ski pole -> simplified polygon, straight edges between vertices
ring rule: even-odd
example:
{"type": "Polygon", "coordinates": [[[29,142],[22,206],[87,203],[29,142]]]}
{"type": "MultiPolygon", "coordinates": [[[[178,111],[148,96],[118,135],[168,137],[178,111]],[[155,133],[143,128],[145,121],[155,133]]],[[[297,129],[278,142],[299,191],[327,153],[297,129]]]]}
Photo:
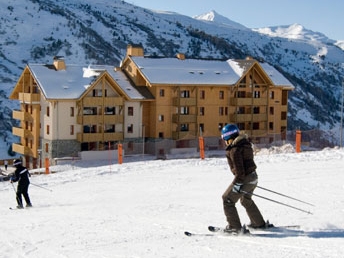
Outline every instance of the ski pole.
{"type": "Polygon", "coordinates": [[[16,197],[17,200],[19,205],[22,206],[22,203],[18,197],[17,193],[13,184],[12,182],[11,184],[15,193],[16,197]]]}
{"type": "Polygon", "coordinates": [[[268,198],[263,196],[258,195],[253,193],[249,193],[245,191],[241,191],[243,190],[239,191],[241,192],[248,195],[252,195],[269,201],[282,205],[298,210],[304,212],[308,214],[314,214],[309,211],[304,210],[287,204],[271,199],[268,198]]]}
{"type": "Polygon", "coordinates": [[[48,191],[52,192],[52,190],[42,186],[36,184],[30,183],[31,184],[34,186],[44,189],[48,191]]]}
{"type": "Polygon", "coordinates": [[[316,206],[312,204],[298,199],[291,197],[275,191],[262,187],[258,186],[256,187],[266,191],[282,196],[293,200],[298,201],[302,203],[307,204],[311,206],[316,206]]]}

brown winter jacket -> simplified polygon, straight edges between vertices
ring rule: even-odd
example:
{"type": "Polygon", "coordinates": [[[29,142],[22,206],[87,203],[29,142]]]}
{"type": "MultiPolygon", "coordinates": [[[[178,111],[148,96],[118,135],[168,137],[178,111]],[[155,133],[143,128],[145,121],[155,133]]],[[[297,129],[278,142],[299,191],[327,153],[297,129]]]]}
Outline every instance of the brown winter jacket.
{"type": "Polygon", "coordinates": [[[236,138],[235,138],[231,145],[226,148],[226,155],[229,166],[234,176],[233,183],[243,183],[245,176],[255,171],[257,167],[254,161],[253,155],[253,151],[252,146],[248,139],[247,135],[240,135],[236,138]]]}

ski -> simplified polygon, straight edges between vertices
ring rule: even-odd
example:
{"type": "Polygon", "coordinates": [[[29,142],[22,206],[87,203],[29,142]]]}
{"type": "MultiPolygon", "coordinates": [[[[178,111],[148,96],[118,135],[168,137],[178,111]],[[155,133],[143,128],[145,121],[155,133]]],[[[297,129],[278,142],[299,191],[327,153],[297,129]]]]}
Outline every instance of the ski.
{"type": "Polygon", "coordinates": [[[184,232],[185,235],[190,237],[193,236],[208,236],[206,237],[210,236],[214,236],[214,234],[208,233],[195,233],[187,231],[184,232]]]}
{"type": "Polygon", "coordinates": [[[241,231],[229,231],[225,228],[224,227],[212,226],[208,226],[208,230],[215,233],[217,232],[224,233],[226,235],[231,235],[235,236],[244,235],[250,235],[250,231],[247,229],[245,225],[244,226],[241,231]]]}

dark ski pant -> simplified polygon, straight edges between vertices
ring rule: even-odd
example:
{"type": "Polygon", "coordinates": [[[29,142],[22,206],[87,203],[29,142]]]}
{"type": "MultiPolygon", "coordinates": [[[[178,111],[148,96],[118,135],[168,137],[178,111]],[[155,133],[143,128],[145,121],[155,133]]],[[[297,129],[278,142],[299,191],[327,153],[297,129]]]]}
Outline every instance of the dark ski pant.
{"type": "Polygon", "coordinates": [[[29,184],[21,184],[19,183],[17,187],[16,198],[17,202],[19,206],[23,206],[22,198],[22,194],[23,196],[27,205],[31,205],[31,203],[28,192],[29,184]]]}
{"type": "MultiPolygon", "coordinates": [[[[265,222],[258,208],[252,199],[252,195],[250,194],[238,193],[232,192],[233,184],[231,184],[224,193],[222,197],[223,201],[224,212],[227,219],[228,224],[230,228],[238,230],[241,229],[242,225],[235,205],[240,198],[241,205],[246,209],[246,212],[250,220],[250,223],[254,226],[262,226],[265,222]]],[[[248,193],[252,193],[256,187],[258,182],[258,177],[255,171],[245,177],[241,190],[248,193]]]]}

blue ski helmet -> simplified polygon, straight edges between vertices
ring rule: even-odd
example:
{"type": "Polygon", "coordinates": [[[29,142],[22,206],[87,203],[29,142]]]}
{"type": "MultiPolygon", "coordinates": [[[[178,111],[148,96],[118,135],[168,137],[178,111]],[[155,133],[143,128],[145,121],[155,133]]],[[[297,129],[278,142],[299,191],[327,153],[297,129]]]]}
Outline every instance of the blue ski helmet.
{"type": "Polygon", "coordinates": [[[239,130],[237,126],[233,124],[228,124],[224,126],[221,131],[221,136],[223,140],[228,141],[228,140],[236,138],[239,134],[239,130]]]}

